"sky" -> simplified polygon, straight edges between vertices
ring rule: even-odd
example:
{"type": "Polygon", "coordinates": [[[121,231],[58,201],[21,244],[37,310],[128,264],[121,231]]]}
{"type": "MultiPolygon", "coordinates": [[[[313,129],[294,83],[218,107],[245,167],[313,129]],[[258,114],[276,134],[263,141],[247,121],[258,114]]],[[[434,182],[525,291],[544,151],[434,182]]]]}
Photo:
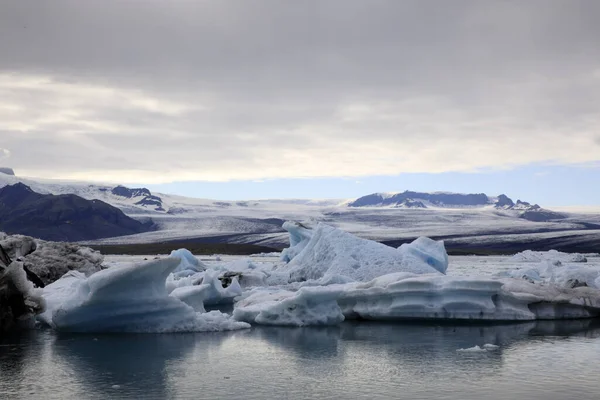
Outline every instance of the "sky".
{"type": "Polygon", "coordinates": [[[600,2],[592,0],[435,0],[306,0],[299,2],[270,0],[189,1],[3,0],[0,4],[0,166],[12,167],[21,176],[143,185],[175,193],[208,198],[350,198],[373,192],[412,190],[501,193],[546,205],[600,205],[600,23],[600,2]]]}

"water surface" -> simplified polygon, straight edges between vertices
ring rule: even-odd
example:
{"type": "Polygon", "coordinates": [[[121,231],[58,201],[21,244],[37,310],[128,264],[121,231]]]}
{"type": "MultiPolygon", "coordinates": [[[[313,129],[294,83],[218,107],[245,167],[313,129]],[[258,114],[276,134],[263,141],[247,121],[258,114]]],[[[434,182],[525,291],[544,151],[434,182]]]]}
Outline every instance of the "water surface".
{"type": "Polygon", "coordinates": [[[3,340],[0,345],[0,399],[212,399],[225,398],[248,399],[295,399],[310,398],[333,399],[377,399],[392,398],[415,399],[600,399],[600,364],[597,360],[600,350],[600,323],[593,321],[570,322],[545,322],[497,325],[390,324],[362,322],[346,322],[337,327],[305,328],[254,327],[249,330],[225,333],[112,335],[84,335],[60,334],[45,330],[3,340]],[[474,353],[463,353],[456,350],[486,343],[500,345],[498,350],[474,353]]]}

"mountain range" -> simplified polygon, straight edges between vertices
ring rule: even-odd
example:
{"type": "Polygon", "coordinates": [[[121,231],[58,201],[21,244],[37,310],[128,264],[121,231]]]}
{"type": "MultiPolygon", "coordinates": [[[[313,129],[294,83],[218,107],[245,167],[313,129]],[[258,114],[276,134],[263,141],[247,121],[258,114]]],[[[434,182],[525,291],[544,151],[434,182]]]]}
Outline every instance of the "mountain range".
{"type": "MultiPolygon", "coordinates": [[[[106,230],[104,222],[97,226],[88,222],[89,232],[103,232],[98,236],[75,236],[75,240],[98,244],[150,243],[176,241],[255,244],[277,248],[287,247],[288,235],[281,227],[282,222],[289,219],[298,220],[308,224],[323,222],[336,226],[360,236],[394,245],[422,236],[444,239],[448,248],[458,251],[483,250],[509,251],[529,248],[538,249],[554,248],[565,250],[597,252],[600,248],[600,213],[577,213],[552,210],[521,200],[514,201],[506,195],[492,196],[483,193],[463,194],[459,193],[406,191],[397,193],[374,193],[355,199],[312,200],[308,199],[284,199],[229,201],[193,198],[151,192],[147,189],[64,181],[28,179],[13,175],[0,173],[0,187],[22,183],[35,192],[46,195],[74,195],[89,201],[96,200],[115,208],[140,225],[119,226],[119,231],[106,230]]],[[[65,230],[64,223],[56,235],[65,230]]]]}
{"type": "Polygon", "coordinates": [[[127,216],[119,209],[99,200],[88,200],[73,194],[64,194],[58,195],[37,193],[23,183],[18,183],[0,188],[0,230],[12,234],[23,234],[47,240],[60,241],[80,241],[135,234],[152,230],[152,223],[143,223],[127,216]]]}

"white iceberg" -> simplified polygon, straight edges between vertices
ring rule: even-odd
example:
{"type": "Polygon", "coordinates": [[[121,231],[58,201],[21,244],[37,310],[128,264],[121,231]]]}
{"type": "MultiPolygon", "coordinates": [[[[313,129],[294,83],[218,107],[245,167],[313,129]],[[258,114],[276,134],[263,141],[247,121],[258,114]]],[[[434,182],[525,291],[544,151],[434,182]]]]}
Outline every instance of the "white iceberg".
{"type": "Polygon", "coordinates": [[[234,298],[242,294],[242,289],[238,281],[237,276],[233,278],[231,283],[228,287],[224,288],[218,277],[221,272],[208,269],[204,274],[203,279],[201,284],[196,286],[192,286],[193,290],[189,286],[179,287],[169,294],[179,298],[185,293],[186,302],[191,301],[197,304],[201,302],[205,306],[225,304],[233,304],[234,298]]]}
{"type": "Polygon", "coordinates": [[[297,326],[320,325],[331,325],[342,322],[345,318],[337,302],[340,292],[338,290],[321,287],[306,287],[294,292],[285,291],[265,292],[258,292],[242,300],[236,304],[233,315],[236,320],[265,325],[297,326]]]}
{"type": "Polygon", "coordinates": [[[416,275],[409,273],[397,273],[379,277],[367,283],[353,283],[316,287],[305,287],[295,292],[287,291],[255,291],[237,303],[234,310],[234,319],[258,324],[307,325],[336,323],[344,319],[393,320],[468,320],[491,321],[523,321],[541,319],[566,319],[596,317],[600,315],[600,291],[584,287],[569,289],[551,285],[543,286],[520,280],[479,277],[454,277],[437,274],[416,275]],[[320,314],[325,314],[325,319],[314,318],[320,314]]]}
{"type": "Polygon", "coordinates": [[[531,282],[543,284],[550,284],[565,288],[571,288],[583,286],[600,289],[600,267],[586,264],[563,264],[562,262],[554,260],[555,261],[544,261],[536,265],[521,269],[517,269],[501,272],[495,275],[502,277],[508,277],[525,280],[531,282]]]}
{"type": "Polygon", "coordinates": [[[468,348],[463,348],[457,349],[457,352],[470,353],[479,353],[486,352],[488,351],[484,348],[479,347],[481,346],[475,345],[474,347],[468,348]]]}
{"type": "Polygon", "coordinates": [[[290,233],[290,247],[282,252],[283,259],[290,262],[279,270],[290,274],[290,281],[302,281],[321,278],[334,275],[343,276],[359,281],[368,281],[382,275],[397,272],[408,272],[420,274],[429,273],[445,273],[448,263],[448,257],[442,242],[437,242],[427,238],[420,238],[409,244],[404,245],[397,249],[372,241],[360,238],[336,228],[320,223],[313,230],[297,223],[287,222],[282,226],[290,233]]]}
{"type": "Polygon", "coordinates": [[[566,253],[555,250],[543,251],[538,251],[526,250],[513,255],[507,262],[531,262],[552,261],[571,262],[584,263],[588,261],[585,255],[578,253],[566,253]]]}
{"type": "Polygon", "coordinates": [[[166,278],[181,262],[180,258],[171,257],[145,263],[107,269],[94,274],[84,280],[79,276],[67,276],[68,281],[58,281],[44,289],[44,296],[49,299],[52,306],[41,320],[46,322],[56,330],[78,332],[186,332],[230,330],[248,328],[249,324],[236,322],[229,315],[218,312],[204,313],[197,312],[190,306],[173,296],[169,296],[165,284],[166,278]],[[64,295],[68,290],[73,290],[70,295],[64,295]]]}
{"type": "Polygon", "coordinates": [[[179,276],[185,276],[189,275],[206,270],[207,266],[195,257],[189,250],[183,248],[181,249],[175,250],[170,253],[170,257],[176,257],[182,260],[173,272],[174,275],[179,276]]]}

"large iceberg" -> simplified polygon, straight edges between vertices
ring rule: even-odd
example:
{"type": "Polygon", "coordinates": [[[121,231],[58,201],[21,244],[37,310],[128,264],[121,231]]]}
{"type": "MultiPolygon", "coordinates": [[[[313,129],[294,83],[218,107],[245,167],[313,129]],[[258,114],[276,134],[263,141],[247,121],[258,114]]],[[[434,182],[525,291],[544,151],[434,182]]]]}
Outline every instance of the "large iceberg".
{"type": "Polygon", "coordinates": [[[403,245],[397,249],[370,240],[362,239],[336,228],[320,223],[313,230],[301,224],[293,222],[287,222],[282,226],[290,233],[290,247],[282,252],[282,259],[289,262],[279,271],[285,271],[289,273],[290,281],[301,281],[339,275],[359,281],[368,281],[382,275],[397,272],[408,272],[420,274],[427,273],[438,273],[445,274],[448,264],[448,257],[442,242],[437,242],[428,238],[419,238],[412,243],[403,245]]]}
{"type": "Polygon", "coordinates": [[[543,286],[516,279],[454,277],[437,274],[418,275],[409,273],[396,273],[382,276],[365,283],[358,282],[322,287],[304,287],[295,292],[285,290],[277,291],[255,291],[236,304],[233,318],[251,323],[278,325],[294,325],[298,326],[332,324],[347,319],[396,320],[464,320],[495,321],[521,321],[541,319],[562,319],[585,318],[600,316],[600,291],[583,287],[570,289],[553,286],[543,286]]]}
{"type": "Polygon", "coordinates": [[[39,319],[49,324],[55,330],[77,332],[178,332],[230,330],[248,328],[248,324],[235,321],[228,315],[215,311],[208,313],[197,312],[194,308],[174,296],[169,296],[165,284],[167,276],[173,272],[181,262],[180,258],[170,257],[145,263],[107,269],[96,273],[87,278],[79,274],[71,274],[44,288],[44,296],[47,300],[49,310],[39,319]]]}

